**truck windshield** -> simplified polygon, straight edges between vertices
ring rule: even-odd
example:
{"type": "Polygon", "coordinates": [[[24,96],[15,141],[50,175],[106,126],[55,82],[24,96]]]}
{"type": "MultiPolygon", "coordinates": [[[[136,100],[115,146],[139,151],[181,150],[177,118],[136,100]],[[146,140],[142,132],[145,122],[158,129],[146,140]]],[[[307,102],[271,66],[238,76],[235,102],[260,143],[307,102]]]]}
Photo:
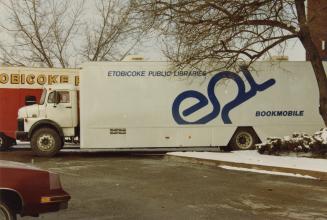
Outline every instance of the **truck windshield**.
{"type": "Polygon", "coordinates": [[[45,90],[44,88],[40,99],[40,100],[39,104],[42,105],[44,104],[47,92],[46,88],[45,90]]]}

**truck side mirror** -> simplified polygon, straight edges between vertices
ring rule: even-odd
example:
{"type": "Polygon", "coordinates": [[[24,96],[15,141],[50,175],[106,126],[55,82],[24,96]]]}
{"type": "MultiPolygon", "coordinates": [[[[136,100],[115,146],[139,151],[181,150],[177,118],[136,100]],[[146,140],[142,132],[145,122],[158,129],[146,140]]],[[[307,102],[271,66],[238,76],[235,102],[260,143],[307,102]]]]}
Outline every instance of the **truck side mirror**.
{"type": "Polygon", "coordinates": [[[36,97],[34,96],[25,96],[25,106],[33,105],[36,104],[36,97]]]}
{"type": "Polygon", "coordinates": [[[54,97],[54,102],[55,104],[59,104],[60,102],[60,94],[57,92],[55,92],[54,97]]]}

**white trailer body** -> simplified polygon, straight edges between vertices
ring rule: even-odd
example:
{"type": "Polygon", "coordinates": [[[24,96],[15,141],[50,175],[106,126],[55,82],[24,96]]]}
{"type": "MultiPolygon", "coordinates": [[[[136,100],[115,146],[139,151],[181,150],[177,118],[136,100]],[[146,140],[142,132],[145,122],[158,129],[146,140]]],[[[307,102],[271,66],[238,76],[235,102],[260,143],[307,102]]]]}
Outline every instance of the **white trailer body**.
{"type": "Polygon", "coordinates": [[[228,144],[236,130],[244,127],[253,129],[263,142],[268,136],[284,136],[295,131],[312,133],[325,126],[318,111],[319,101],[317,84],[310,62],[256,62],[248,72],[233,73],[226,71],[207,74],[202,71],[173,71],[166,62],[100,62],[84,64],[80,76],[80,110],[81,148],[112,148],[119,149],[126,148],[193,147],[224,146],[228,144]]]}

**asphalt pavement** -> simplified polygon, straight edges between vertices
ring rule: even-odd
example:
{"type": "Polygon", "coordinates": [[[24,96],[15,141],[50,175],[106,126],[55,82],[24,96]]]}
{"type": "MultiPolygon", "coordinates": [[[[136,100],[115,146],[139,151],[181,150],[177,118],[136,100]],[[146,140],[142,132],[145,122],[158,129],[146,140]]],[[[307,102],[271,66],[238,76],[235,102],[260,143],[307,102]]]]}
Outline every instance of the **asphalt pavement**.
{"type": "MultiPolygon", "coordinates": [[[[17,149],[13,151],[0,153],[0,159],[31,163],[39,167],[59,173],[64,188],[72,197],[67,210],[41,215],[38,219],[61,220],[77,220],[133,219],[233,219],[251,220],[274,219],[313,219],[318,220],[327,219],[327,182],[309,179],[261,174],[227,170],[216,167],[181,162],[169,160],[162,155],[117,153],[103,152],[92,153],[64,152],[53,158],[42,158],[36,157],[27,149],[17,149]]],[[[26,220],[38,218],[25,217],[20,219],[26,220]]]]}

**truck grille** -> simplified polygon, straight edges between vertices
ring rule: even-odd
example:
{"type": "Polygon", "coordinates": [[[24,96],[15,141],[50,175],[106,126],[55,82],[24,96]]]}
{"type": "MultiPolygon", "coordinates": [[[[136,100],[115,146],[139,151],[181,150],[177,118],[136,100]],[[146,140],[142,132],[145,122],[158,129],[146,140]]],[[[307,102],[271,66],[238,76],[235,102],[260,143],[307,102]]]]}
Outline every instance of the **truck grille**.
{"type": "Polygon", "coordinates": [[[18,119],[18,131],[24,131],[24,119],[18,119]]]}

